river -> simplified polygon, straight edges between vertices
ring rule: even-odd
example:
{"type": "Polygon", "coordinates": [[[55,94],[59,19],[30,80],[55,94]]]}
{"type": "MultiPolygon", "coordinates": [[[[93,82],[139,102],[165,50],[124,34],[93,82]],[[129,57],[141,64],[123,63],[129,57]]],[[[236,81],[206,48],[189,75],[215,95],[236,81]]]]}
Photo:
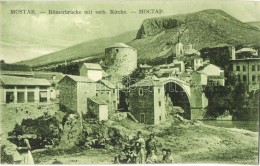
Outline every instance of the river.
{"type": "Polygon", "coordinates": [[[260,131],[259,130],[259,122],[257,121],[232,121],[226,120],[228,121],[221,120],[223,121],[219,120],[207,120],[206,122],[206,120],[202,122],[205,124],[215,126],[221,127],[232,128],[236,128],[250,130],[256,132],[260,131]]]}

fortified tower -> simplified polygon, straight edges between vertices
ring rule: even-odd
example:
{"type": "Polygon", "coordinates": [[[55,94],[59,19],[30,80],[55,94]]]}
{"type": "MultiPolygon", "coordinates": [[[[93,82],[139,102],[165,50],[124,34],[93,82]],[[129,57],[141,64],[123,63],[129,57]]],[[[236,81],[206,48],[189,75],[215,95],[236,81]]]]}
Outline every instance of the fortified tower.
{"type": "Polygon", "coordinates": [[[105,60],[104,62],[107,67],[108,67],[107,71],[110,75],[114,76],[118,76],[120,77],[128,75],[137,68],[137,50],[125,44],[121,43],[117,43],[105,49],[105,60]]]}

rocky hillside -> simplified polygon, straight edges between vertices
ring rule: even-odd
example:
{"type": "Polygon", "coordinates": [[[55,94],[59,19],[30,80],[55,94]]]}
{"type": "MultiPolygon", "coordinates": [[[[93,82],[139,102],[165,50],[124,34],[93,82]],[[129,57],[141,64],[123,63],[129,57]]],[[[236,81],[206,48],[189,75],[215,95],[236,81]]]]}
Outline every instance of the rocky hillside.
{"type": "Polygon", "coordinates": [[[104,48],[117,42],[123,42],[137,49],[139,61],[158,61],[158,59],[154,60],[156,58],[164,58],[175,53],[175,45],[178,39],[186,46],[191,43],[195,49],[199,50],[203,48],[208,48],[231,45],[245,45],[260,46],[260,30],[255,26],[240,21],[221,10],[206,10],[198,12],[157,18],[153,18],[144,20],[138,32],[134,31],[122,34],[113,38],[99,39],[79,44],[72,47],[37,58],[23,62],[25,64],[32,66],[36,66],[59,63],[66,61],[80,59],[86,62],[92,60],[95,58],[101,59],[104,55],[104,48]]]}
{"type": "Polygon", "coordinates": [[[209,47],[209,48],[213,47],[231,45],[259,45],[260,34],[260,30],[256,27],[240,21],[220,10],[205,10],[199,12],[179,15],[157,18],[153,18],[144,20],[142,25],[138,32],[135,40],[128,44],[138,49],[139,57],[141,59],[152,59],[159,56],[165,56],[173,53],[174,55],[175,50],[174,46],[177,42],[177,37],[184,45],[192,44],[195,49],[199,50],[203,48],[209,47]]]}

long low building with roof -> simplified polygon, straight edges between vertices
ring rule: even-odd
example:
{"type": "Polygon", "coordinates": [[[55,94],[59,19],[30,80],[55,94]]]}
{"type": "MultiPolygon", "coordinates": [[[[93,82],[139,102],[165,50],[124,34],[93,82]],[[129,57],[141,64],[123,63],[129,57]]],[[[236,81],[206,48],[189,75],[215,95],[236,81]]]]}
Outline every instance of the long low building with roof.
{"type": "Polygon", "coordinates": [[[24,77],[13,76],[5,75],[1,75],[0,82],[0,92],[1,98],[0,96],[1,101],[0,101],[2,104],[9,103],[20,103],[39,102],[48,102],[50,99],[50,88],[51,84],[45,79],[28,78],[24,77]]]}

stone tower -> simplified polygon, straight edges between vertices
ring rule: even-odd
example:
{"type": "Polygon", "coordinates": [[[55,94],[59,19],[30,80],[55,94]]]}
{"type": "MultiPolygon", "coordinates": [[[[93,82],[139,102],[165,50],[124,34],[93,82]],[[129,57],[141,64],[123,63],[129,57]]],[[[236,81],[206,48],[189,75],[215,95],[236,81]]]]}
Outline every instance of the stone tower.
{"type": "Polygon", "coordinates": [[[125,44],[121,43],[117,43],[105,49],[105,60],[104,62],[107,67],[108,67],[107,71],[110,75],[114,76],[118,76],[120,77],[128,75],[137,68],[137,50],[125,44]]]}

